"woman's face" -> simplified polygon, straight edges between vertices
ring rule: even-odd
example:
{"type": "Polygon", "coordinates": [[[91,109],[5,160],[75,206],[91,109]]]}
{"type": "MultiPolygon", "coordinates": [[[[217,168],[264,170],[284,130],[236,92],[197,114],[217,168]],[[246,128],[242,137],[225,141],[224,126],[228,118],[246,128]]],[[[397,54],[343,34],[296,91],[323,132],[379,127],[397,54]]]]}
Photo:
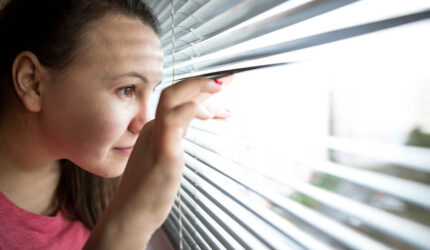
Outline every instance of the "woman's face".
{"type": "Polygon", "coordinates": [[[82,168],[90,172],[101,176],[112,177],[120,175],[123,171],[141,129],[149,121],[148,104],[150,95],[153,89],[161,80],[162,68],[162,50],[157,34],[148,26],[143,24],[140,20],[121,15],[111,15],[91,25],[79,50],[76,59],[61,73],[53,73],[48,76],[44,91],[40,125],[44,139],[51,151],[59,158],[67,158],[82,168]]]}

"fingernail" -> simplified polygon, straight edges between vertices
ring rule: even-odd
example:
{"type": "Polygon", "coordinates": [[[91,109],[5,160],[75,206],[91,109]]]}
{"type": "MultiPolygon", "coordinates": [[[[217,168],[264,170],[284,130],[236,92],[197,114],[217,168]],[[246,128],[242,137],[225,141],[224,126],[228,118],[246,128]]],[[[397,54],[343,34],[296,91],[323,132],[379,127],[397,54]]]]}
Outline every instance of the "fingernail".
{"type": "Polygon", "coordinates": [[[225,109],[226,112],[230,113],[232,112],[228,109],[225,109]]]}
{"type": "Polygon", "coordinates": [[[214,79],[214,82],[219,85],[222,85],[223,83],[223,82],[217,79],[214,79]]]}
{"type": "Polygon", "coordinates": [[[208,107],[205,107],[209,115],[213,115],[214,114],[214,110],[208,107]]]}

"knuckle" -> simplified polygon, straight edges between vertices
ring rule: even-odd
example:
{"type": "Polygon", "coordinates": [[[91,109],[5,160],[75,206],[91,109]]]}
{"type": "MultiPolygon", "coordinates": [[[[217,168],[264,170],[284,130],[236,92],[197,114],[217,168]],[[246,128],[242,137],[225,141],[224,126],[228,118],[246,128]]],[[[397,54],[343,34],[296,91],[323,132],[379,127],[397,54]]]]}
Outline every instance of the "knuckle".
{"type": "Polygon", "coordinates": [[[163,121],[164,125],[169,126],[180,126],[181,122],[189,116],[196,113],[200,105],[195,102],[191,101],[166,112],[163,116],[163,121]]]}
{"type": "Polygon", "coordinates": [[[163,89],[161,93],[160,98],[166,99],[170,99],[170,98],[172,94],[172,88],[170,87],[163,89]]]}
{"type": "Polygon", "coordinates": [[[174,99],[174,92],[170,87],[165,89],[161,93],[159,101],[161,106],[164,107],[169,107],[173,105],[174,99]]]}

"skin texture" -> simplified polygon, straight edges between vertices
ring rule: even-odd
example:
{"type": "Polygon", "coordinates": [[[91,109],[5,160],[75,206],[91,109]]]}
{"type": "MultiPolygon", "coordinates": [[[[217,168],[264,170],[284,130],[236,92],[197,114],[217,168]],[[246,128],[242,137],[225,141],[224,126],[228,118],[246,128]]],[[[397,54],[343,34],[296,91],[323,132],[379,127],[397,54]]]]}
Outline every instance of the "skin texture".
{"type": "Polygon", "coordinates": [[[104,177],[113,177],[124,174],[112,201],[93,231],[87,243],[86,249],[141,249],[145,247],[152,234],[162,223],[168,214],[178,190],[184,162],[181,141],[192,119],[228,118],[229,114],[222,106],[212,106],[208,109],[204,102],[230,82],[232,77],[221,78],[222,86],[206,78],[193,78],[185,80],[163,90],[154,120],[149,121],[148,109],[150,93],[161,79],[162,67],[162,50],[158,37],[151,28],[135,18],[120,15],[110,14],[89,26],[74,61],[63,71],[55,72],[41,65],[35,55],[27,51],[18,55],[12,69],[15,89],[21,103],[14,110],[15,115],[7,115],[0,131],[2,143],[0,147],[0,190],[20,207],[35,213],[49,215],[55,201],[55,191],[60,173],[58,163],[59,159],[67,158],[85,170],[104,177]]]}

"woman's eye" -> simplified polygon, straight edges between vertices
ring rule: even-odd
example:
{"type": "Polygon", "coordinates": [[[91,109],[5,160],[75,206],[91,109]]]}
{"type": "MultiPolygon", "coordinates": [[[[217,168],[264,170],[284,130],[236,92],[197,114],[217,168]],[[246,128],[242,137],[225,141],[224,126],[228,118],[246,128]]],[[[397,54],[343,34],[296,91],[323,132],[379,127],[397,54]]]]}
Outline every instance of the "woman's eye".
{"type": "Polygon", "coordinates": [[[135,87],[133,86],[125,86],[127,87],[123,87],[118,90],[122,96],[127,97],[131,97],[133,96],[135,91],[135,87]]]}

